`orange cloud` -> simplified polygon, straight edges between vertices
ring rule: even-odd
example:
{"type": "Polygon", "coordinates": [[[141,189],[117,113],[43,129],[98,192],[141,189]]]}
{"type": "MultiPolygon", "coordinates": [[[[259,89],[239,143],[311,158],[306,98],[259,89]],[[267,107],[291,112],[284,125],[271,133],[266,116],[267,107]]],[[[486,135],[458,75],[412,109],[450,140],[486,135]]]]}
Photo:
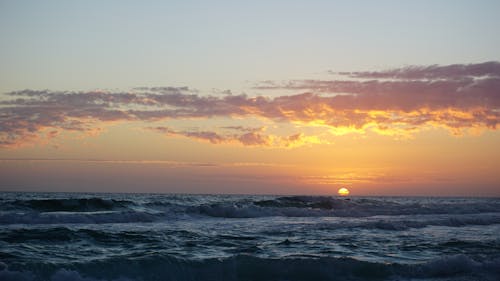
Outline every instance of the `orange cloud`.
{"type": "MultiPolygon", "coordinates": [[[[370,132],[398,137],[411,137],[414,133],[424,129],[438,127],[447,129],[453,134],[476,133],[486,130],[496,130],[500,120],[500,62],[488,62],[481,64],[409,67],[375,72],[335,73],[344,76],[344,80],[294,80],[279,83],[271,81],[262,82],[254,88],[261,90],[286,89],[301,92],[297,94],[273,97],[259,96],[234,95],[229,91],[217,96],[200,94],[195,90],[185,87],[173,87],[137,88],[127,92],[94,91],[84,92],[23,90],[8,93],[0,102],[0,146],[9,147],[35,142],[40,138],[54,137],[56,135],[43,135],[42,131],[77,131],[85,133],[95,132],[105,125],[120,122],[167,122],[174,119],[207,119],[235,117],[233,129],[242,128],[246,125],[246,118],[263,118],[278,125],[284,123],[299,124],[303,126],[322,127],[333,135],[370,132]]],[[[168,135],[178,135],[216,143],[238,143],[244,145],[291,147],[303,143],[325,142],[316,136],[304,136],[303,132],[289,132],[278,135],[266,135],[258,131],[241,131],[230,134],[204,130],[196,131],[179,128],[174,129],[169,126],[168,131],[156,130],[168,135]]]]}
{"type": "Polygon", "coordinates": [[[322,141],[313,136],[305,136],[300,133],[288,136],[267,135],[263,133],[263,129],[260,128],[249,131],[249,128],[237,127],[224,127],[227,128],[235,128],[238,130],[243,130],[243,132],[237,133],[220,133],[212,131],[177,131],[167,127],[158,127],[148,128],[168,136],[180,136],[203,141],[207,141],[213,144],[230,143],[240,144],[246,146],[280,147],[287,148],[295,147],[313,143],[321,143],[322,141]]]}

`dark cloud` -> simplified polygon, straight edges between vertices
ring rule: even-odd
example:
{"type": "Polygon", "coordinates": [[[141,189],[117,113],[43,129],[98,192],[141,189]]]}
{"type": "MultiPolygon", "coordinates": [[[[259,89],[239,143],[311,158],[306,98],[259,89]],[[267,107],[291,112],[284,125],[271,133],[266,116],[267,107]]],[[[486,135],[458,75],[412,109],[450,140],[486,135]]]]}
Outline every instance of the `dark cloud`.
{"type": "Polygon", "coordinates": [[[381,79],[381,78],[390,79],[397,79],[418,80],[423,79],[434,80],[438,79],[453,80],[461,80],[465,78],[478,77],[500,77],[500,62],[491,61],[477,64],[458,64],[442,66],[438,65],[424,66],[410,66],[382,71],[364,72],[330,72],[333,74],[338,74],[358,78],[381,79]]]}
{"type": "Polygon", "coordinates": [[[341,73],[347,78],[340,80],[293,80],[285,82],[264,81],[255,88],[262,90],[278,89],[295,90],[298,94],[270,97],[262,96],[234,95],[229,92],[217,95],[203,95],[187,87],[168,87],[136,88],[129,92],[103,91],[73,92],[69,91],[25,90],[7,93],[0,101],[0,146],[16,146],[20,144],[36,142],[40,138],[55,137],[57,132],[65,130],[92,133],[108,122],[152,122],[172,119],[215,118],[234,118],[235,125],[218,128],[234,132],[197,131],[176,129],[162,132],[171,135],[178,135],[216,143],[236,142],[245,145],[274,145],[278,143],[283,146],[306,137],[299,134],[288,136],[274,136],[263,134],[262,128],[248,128],[237,123],[243,118],[251,117],[264,118],[275,122],[298,123],[305,125],[321,125],[333,129],[371,130],[383,134],[403,134],[412,133],[424,127],[445,127],[456,133],[469,129],[497,129],[500,118],[500,62],[488,62],[479,64],[438,66],[415,66],[376,72],[361,72],[341,73]]]}

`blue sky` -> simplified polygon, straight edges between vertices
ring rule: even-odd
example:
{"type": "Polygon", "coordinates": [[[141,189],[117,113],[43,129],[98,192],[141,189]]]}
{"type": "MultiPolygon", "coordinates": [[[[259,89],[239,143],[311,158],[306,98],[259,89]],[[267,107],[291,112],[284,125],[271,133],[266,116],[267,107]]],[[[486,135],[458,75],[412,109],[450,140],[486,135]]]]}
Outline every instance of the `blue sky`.
{"type": "Polygon", "coordinates": [[[0,1],[0,36],[2,42],[0,56],[0,92],[27,88],[42,89],[86,90],[98,88],[127,89],[131,87],[161,85],[189,86],[200,89],[229,89],[242,92],[253,82],[270,79],[275,80],[320,76],[330,69],[346,71],[388,68],[419,64],[425,65],[436,64],[471,63],[500,59],[498,30],[500,5],[498,1],[145,1],[0,1]]]}

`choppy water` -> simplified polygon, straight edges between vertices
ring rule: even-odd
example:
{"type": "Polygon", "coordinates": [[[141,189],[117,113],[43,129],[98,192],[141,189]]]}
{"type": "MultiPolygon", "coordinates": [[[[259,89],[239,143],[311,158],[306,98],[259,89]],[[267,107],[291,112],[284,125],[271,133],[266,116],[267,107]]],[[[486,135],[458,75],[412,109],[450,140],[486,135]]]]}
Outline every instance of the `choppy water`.
{"type": "Polygon", "coordinates": [[[500,198],[447,198],[353,197],[349,199],[332,197],[287,196],[162,195],[154,194],[81,194],[59,193],[0,193],[0,280],[279,280],[500,280],[500,198]]]}

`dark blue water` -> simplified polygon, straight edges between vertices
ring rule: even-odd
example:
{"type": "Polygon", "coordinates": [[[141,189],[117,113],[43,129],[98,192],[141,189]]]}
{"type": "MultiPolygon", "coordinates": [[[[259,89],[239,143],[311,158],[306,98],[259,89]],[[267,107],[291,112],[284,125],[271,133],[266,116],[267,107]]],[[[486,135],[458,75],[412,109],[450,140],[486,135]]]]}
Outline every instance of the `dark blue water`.
{"type": "Polygon", "coordinates": [[[255,280],[500,280],[500,198],[449,198],[353,197],[349,198],[294,196],[248,196],[125,194],[23,193],[0,193],[0,280],[255,280]]]}

